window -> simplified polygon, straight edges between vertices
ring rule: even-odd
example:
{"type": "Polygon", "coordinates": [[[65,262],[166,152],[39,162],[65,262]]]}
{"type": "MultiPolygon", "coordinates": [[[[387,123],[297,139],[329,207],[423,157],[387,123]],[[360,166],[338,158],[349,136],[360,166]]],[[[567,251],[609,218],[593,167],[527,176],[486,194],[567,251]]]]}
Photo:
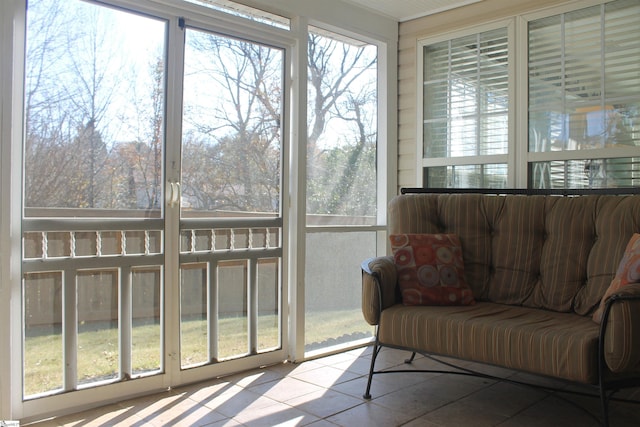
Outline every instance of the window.
{"type": "Polygon", "coordinates": [[[346,225],[376,224],[377,193],[376,188],[377,110],[377,46],[317,28],[311,28],[309,36],[308,79],[307,194],[307,225],[346,225]]]}
{"type": "Polygon", "coordinates": [[[529,186],[536,188],[582,188],[631,187],[640,185],[640,154],[636,148],[640,138],[640,9],[638,1],[619,0],[613,2],[531,21],[528,30],[529,64],[529,151],[533,160],[529,165],[529,186]]]}
{"type": "Polygon", "coordinates": [[[378,49],[376,45],[315,27],[310,29],[308,44],[308,112],[306,214],[305,312],[305,352],[313,352],[371,337],[372,329],[362,318],[359,287],[343,285],[360,282],[359,270],[352,268],[363,260],[376,255],[378,234],[382,232],[376,227],[378,198],[377,188],[378,134],[377,125],[378,103],[377,83],[378,49]]]}
{"type": "Polygon", "coordinates": [[[505,187],[507,182],[506,155],[508,151],[509,101],[509,64],[508,31],[506,26],[439,42],[423,45],[423,135],[422,160],[425,187],[505,187]]]}
{"type": "Polygon", "coordinates": [[[422,122],[419,127],[423,140],[418,154],[424,187],[501,188],[515,185],[532,188],[595,188],[640,186],[640,46],[640,4],[633,0],[617,0],[590,7],[573,10],[561,9],[533,14],[520,21],[459,36],[423,41],[418,73],[422,78],[422,122]],[[526,84],[528,91],[515,100],[515,90],[526,84]],[[515,56],[512,45],[529,54],[515,56]],[[514,120],[516,110],[523,120],[514,120]],[[526,35],[517,40],[515,34],[526,35]]]}
{"type": "Polygon", "coordinates": [[[23,161],[23,286],[23,395],[26,400],[116,382],[121,379],[148,377],[162,373],[163,271],[165,232],[163,228],[163,186],[165,75],[164,45],[167,21],[85,1],[33,0],[28,4],[26,41],[23,161]]]}

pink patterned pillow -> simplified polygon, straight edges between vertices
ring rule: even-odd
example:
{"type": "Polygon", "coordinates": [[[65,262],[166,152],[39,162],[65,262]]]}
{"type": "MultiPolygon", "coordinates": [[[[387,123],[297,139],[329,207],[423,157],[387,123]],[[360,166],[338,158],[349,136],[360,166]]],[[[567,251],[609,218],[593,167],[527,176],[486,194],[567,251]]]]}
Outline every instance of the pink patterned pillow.
{"type": "Polygon", "coordinates": [[[461,245],[458,236],[451,234],[398,234],[390,236],[391,245],[398,274],[398,280],[404,305],[469,305],[475,302],[471,290],[468,286],[465,279],[461,245]]]}
{"type": "Polygon", "coordinates": [[[615,276],[602,298],[599,306],[592,316],[593,320],[598,323],[601,322],[606,300],[614,293],[626,285],[640,282],[640,234],[635,233],[631,238],[627,245],[626,249],[615,276]]]}

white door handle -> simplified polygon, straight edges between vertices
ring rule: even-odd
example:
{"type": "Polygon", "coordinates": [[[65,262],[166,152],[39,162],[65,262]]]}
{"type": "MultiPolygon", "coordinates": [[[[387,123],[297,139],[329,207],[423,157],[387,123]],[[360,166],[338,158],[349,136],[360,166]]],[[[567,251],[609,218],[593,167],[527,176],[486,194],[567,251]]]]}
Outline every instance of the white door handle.
{"type": "Polygon", "coordinates": [[[167,193],[166,197],[168,206],[171,207],[175,207],[179,206],[180,199],[181,193],[180,195],[181,190],[179,182],[169,182],[169,188],[167,189],[167,193]]]}

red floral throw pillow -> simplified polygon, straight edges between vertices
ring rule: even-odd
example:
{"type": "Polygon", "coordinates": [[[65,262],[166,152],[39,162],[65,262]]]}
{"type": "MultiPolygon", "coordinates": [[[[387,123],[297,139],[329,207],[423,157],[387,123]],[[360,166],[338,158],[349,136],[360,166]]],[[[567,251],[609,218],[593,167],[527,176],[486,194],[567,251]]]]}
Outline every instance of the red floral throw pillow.
{"type": "Polygon", "coordinates": [[[417,305],[467,305],[475,303],[472,293],[465,280],[461,245],[458,236],[451,234],[399,234],[390,236],[391,245],[398,274],[398,278],[403,304],[408,306],[417,305]]]}
{"type": "Polygon", "coordinates": [[[615,276],[602,298],[599,306],[592,317],[595,322],[600,323],[603,314],[606,301],[611,295],[626,285],[634,283],[640,283],[640,234],[635,233],[631,238],[627,245],[626,249],[615,276]]]}

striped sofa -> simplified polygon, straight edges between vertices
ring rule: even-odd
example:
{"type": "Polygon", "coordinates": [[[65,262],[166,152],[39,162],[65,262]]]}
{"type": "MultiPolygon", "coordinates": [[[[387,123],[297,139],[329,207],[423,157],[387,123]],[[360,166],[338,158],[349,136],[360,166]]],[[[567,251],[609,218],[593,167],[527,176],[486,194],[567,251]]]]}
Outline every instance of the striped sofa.
{"type": "Polygon", "coordinates": [[[615,274],[630,237],[640,231],[640,195],[591,194],[568,197],[554,195],[417,193],[399,195],[389,203],[389,234],[409,233],[418,234],[450,233],[458,236],[461,244],[465,276],[475,300],[473,305],[443,306],[410,306],[402,304],[397,287],[397,270],[392,255],[363,261],[362,310],[367,323],[376,326],[376,340],[365,398],[370,398],[373,375],[384,372],[375,369],[376,357],[383,346],[404,349],[426,355],[437,355],[484,363],[596,386],[601,399],[604,425],[608,424],[607,405],[611,392],[623,386],[639,384],[640,372],[640,284],[628,285],[608,300],[601,323],[594,321],[592,315],[615,274]]]}

